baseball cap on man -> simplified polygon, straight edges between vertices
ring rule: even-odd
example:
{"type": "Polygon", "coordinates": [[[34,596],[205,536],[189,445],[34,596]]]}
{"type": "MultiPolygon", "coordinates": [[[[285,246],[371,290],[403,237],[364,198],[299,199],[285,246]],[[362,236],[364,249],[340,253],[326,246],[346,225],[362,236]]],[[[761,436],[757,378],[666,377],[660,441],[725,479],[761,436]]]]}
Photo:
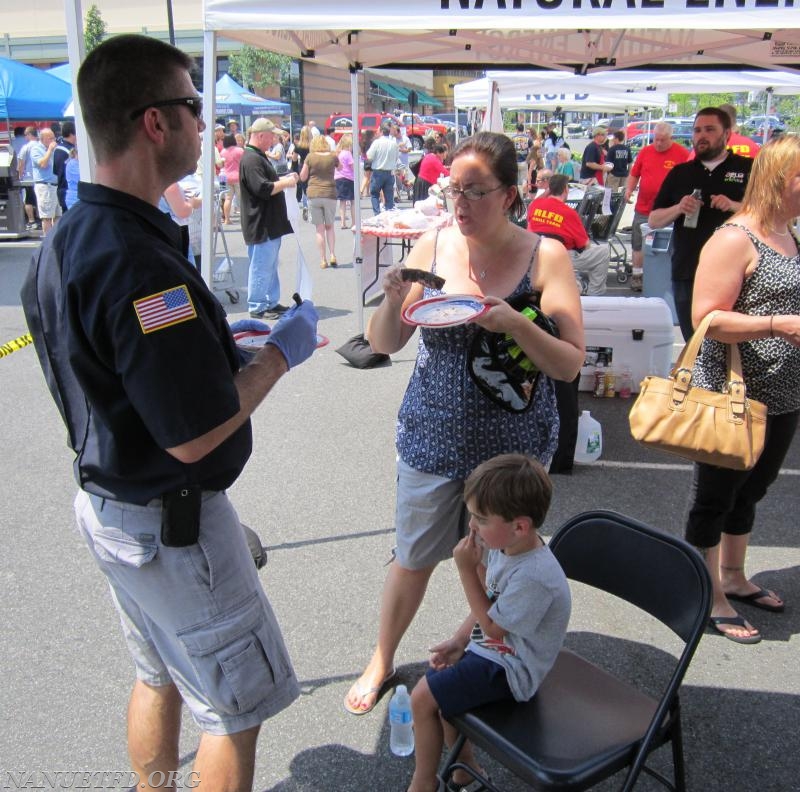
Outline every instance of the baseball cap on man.
{"type": "Polygon", "coordinates": [[[604,127],[596,127],[593,131],[593,136],[602,135],[606,136],[607,134],[607,129],[604,127]]]}
{"type": "Polygon", "coordinates": [[[271,132],[275,131],[276,127],[274,123],[268,119],[264,118],[257,118],[249,128],[249,133],[271,132]]]}

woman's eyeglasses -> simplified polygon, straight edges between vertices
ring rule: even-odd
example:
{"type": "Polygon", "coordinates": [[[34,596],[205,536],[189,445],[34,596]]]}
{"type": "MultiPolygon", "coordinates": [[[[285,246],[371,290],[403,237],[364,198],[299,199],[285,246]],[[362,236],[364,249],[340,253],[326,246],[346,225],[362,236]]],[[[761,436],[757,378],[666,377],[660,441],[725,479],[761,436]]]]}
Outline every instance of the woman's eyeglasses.
{"type": "Polygon", "coordinates": [[[463,190],[449,186],[443,189],[443,193],[445,197],[453,200],[460,196],[462,196],[469,201],[477,201],[483,198],[488,193],[507,188],[503,184],[496,187],[485,191],[474,188],[468,188],[463,190]]]}
{"type": "Polygon", "coordinates": [[[132,112],[129,116],[129,120],[134,120],[145,113],[148,109],[169,106],[185,106],[190,109],[196,119],[200,119],[202,116],[203,103],[201,98],[197,97],[181,97],[170,99],[153,102],[132,112]]]}

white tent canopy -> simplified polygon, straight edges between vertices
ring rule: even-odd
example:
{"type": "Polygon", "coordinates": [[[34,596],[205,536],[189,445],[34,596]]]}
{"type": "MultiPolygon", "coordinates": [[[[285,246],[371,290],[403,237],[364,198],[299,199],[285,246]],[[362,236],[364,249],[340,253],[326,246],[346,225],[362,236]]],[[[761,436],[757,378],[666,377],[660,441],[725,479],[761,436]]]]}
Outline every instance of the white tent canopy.
{"type": "MultiPolygon", "coordinates": [[[[613,70],[591,73],[587,75],[573,77],[569,83],[574,91],[582,88],[587,91],[596,89],[603,92],[622,91],[637,93],[648,91],[668,93],[716,93],[772,90],[777,94],[791,95],[800,93],[800,72],[756,70],[706,70],[694,68],[690,70],[613,70]]],[[[518,85],[520,79],[524,82],[538,72],[509,72],[487,71],[487,78],[495,80],[508,88],[518,85]]]]}
{"type": "Polygon", "coordinates": [[[542,73],[535,73],[528,79],[516,80],[517,76],[524,78],[524,72],[514,74],[515,81],[511,83],[492,71],[490,76],[454,86],[454,103],[457,108],[485,107],[488,100],[490,82],[496,83],[499,90],[500,108],[508,108],[552,111],[558,108],[565,111],[623,111],[627,109],[665,107],[669,98],[666,92],[654,91],[628,92],[613,88],[606,91],[592,87],[590,93],[576,88],[582,78],[565,78],[561,73],[553,72],[546,73],[549,77],[541,81],[542,73]]]}
{"type": "Polygon", "coordinates": [[[654,63],[702,67],[714,64],[796,69],[800,61],[800,13],[795,0],[659,0],[645,4],[628,0],[607,0],[601,4],[592,0],[515,0],[480,3],[475,0],[406,0],[402,3],[367,3],[362,0],[343,0],[332,7],[329,0],[304,0],[289,7],[276,0],[204,0],[204,28],[294,57],[305,56],[322,63],[342,67],[412,64],[443,68],[452,63],[481,67],[489,64],[584,71],[599,68],[635,68],[654,63]],[[342,20],[353,20],[353,28],[342,27],[342,20]]]}
{"type": "MultiPolygon", "coordinates": [[[[724,64],[800,73],[800,11],[795,0],[648,0],[504,0],[485,4],[476,0],[406,0],[402,3],[368,3],[363,0],[341,0],[333,6],[328,0],[308,0],[288,5],[282,0],[203,0],[206,115],[205,151],[211,151],[217,34],[277,52],[351,70],[351,113],[357,115],[357,72],[364,67],[425,66],[440,68],[522,67],[558,70],[570,74],[618,68],[642,68],[655,64],[677,68],[701,68],[724,64]],[[353,21],[354,27],[343,27],[343,20],[353,21]]],[[[70,62],[76,71],[81,59],[81,0],[65,0],[70,62]]],[[[206,232],[202,253],[206,278],[210,281],[212,181],[210,169],[205,169],[203,219],[206,232]]],[[[359,323],[364,324],[360,292],[360,270],[357,265],[359,323]]],[[[356,260],[360,261],[360,238],[356,233],[356,260]]]]}

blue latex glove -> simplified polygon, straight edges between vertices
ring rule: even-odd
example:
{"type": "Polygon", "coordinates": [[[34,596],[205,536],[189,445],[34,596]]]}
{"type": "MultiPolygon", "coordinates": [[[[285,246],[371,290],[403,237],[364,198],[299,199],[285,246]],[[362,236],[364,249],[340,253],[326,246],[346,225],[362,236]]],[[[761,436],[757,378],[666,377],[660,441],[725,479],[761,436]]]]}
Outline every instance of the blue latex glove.
{"type": "Polygon", "coordinates": [[[274,345],[281,351],[290,369],[302,363],[311,356],[317,346],[317,330],[318,314],[312,301],[306,299],[298,306],[294,306],[285,313],[273,327],[266,343],[274,345]]]}
{"type": "Polygon", "coordinates": [[[231,333],[235,334],[243,332],[270,332],[270,325],[262,321],[251,318],[246,319],[239,319],[230,324],[231,333]]]}

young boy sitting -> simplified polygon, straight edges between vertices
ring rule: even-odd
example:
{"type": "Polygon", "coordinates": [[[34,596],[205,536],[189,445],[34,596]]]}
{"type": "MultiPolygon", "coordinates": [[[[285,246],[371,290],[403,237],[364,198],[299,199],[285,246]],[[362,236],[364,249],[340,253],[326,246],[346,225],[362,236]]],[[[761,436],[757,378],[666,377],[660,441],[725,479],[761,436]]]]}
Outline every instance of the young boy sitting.
{"type": "MultiPolygon", "coordinates": [[[[452,637],[431,648],[430,671],[416,685],[411,695],[416,747],[416,767],[408,792],[435,792],[443,739],[451,746],[456,738],[455,729],[442,719],[492,701],[508,699],[529,701],[552,665],[562,645],[570,615],[571,599],[567,581],[559,564],[537,533],[545,518],[551,500],[552,484],[543,467],[534,459],[517,453],[493,457],[476,468],[465,483],[464,499],[470,514],[470,534],[454,548],[454,557],[471,613],[452,637]],[[489,553],[484,567],[484,551],[489,553]]],[[[459,756],[460,761],[478,770],[469,741],[459,756]]],[[[455,785],[471,781],[464,771],[454,774],[455,785]]]]}

